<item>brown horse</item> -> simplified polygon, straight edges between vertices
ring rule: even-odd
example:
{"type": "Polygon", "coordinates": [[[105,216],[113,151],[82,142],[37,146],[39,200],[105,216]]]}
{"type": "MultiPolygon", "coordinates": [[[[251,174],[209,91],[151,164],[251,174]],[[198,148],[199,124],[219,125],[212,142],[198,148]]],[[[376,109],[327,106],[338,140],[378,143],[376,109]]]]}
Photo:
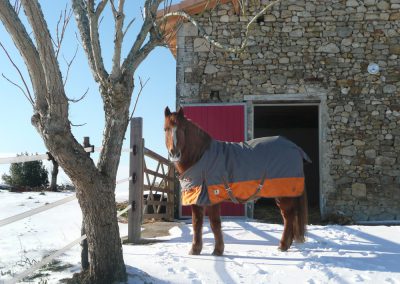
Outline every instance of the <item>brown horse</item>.
{"type": "MultiPolygon", "coordinates": [[[[168,107],[165,110],[165,140],[170,158],[180,176],[180,180],[182,188],[185,186],[185,182],[190,182],[198,177],[186,177],[187,172],[191,170],[195,165],[203,162],[202,156],[212,148],[213,143],[223,143],[213,140],[210,135],[185,117],[181,107],[178,112],[171,113],[168,107]]],[[[197,188],[192,188],[187,192],[189,196],[185,204],[191,204],[192,208],[192,220],[194,233],[193,236],[192,247],[189,254],[197,255],[201,253],[202,247],[202,232],[204,212],[206,206],[215,241],[215,245],[213,255],[222,256],[224,251],[224,242],[221,229],[220,206],[220,201],[213,203],[210,197],[203,192],[210,190],[210,181],[212,173],[204,174],[204,170],[199,176],[201,185],[197,188]],[[197,190],[199,192],[195,199],[190,199],[197,190]]],[[[284,228],[278,249],[282,251],[287,251],[294,240],[298,242],[304,242],[307,220],[307,203],[306,192],[304,189],[304,178],[301,185],[303,188],[301,195],[294,197],[276,197],[280,195],[275,195],[276,204],[280,209],[284,224],[284,228]]],[[[229,183],[224,180],[222,189],[216,187],[212,189],[216,196],[221,196],[234,202],[244,202],[248,201],[238,197],[234,197],[229,183]]],[[[260,194],[260,189],[270,184],[270,179],[263,177],[258,189],[256,189],[256,193],[260,194]]],[[[249,199],[254,199],[261,195],[254,194],[249,199]]],[[[283,179],[279,179],[280,184],[284,184],[283,179]]],[[[246,183],[241,182],[241,186],[246,187],[246,183]]],[[[302,149],[296,148],[296,152],[302,149]]],[[[234,145],[239,143],[228,143],[234,145]]],[[[218,157],[213,160],[220,160],[218,157]]],[[[286,159],[284,163],[289,162],[286,159]]],[[[290,188],[293,190],[293,184],[290,188]]]]}

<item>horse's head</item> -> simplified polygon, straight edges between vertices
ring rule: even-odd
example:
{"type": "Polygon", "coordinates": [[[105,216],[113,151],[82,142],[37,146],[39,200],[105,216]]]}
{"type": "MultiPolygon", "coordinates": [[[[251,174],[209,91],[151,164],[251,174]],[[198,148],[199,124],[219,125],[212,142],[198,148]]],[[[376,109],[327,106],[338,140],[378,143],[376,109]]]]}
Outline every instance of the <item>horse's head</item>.
{"type": "Polygon", "coordinates": [[[185,144],[185,119],[182,107],[176,112],[171,112],[167,106],[165,109],[165,122],[164,126],[165,136],[165,141],[169,156],[172,162],[178,162],[181,160],[183,148],[185,144]]]}

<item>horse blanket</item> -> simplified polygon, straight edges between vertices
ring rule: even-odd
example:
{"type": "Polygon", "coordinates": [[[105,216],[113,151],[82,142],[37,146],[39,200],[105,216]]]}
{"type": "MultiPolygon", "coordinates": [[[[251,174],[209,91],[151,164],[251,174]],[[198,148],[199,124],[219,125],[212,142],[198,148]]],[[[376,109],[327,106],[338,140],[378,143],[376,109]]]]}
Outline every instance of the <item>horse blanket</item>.
{"type": "Polygon", "coordinates": [[[302,195],[304,188],[303,160],[312,162],[306,153],[294,143],[281,136],[254,139],[243,143],[234,143],[212,140],[210,147],[206,150],[198,162],[184,172],[179,178],[182,190],[182,205],[211,205],[230,200],[236,203],[241,202],[260,197],[294,197],[302,195]]]}

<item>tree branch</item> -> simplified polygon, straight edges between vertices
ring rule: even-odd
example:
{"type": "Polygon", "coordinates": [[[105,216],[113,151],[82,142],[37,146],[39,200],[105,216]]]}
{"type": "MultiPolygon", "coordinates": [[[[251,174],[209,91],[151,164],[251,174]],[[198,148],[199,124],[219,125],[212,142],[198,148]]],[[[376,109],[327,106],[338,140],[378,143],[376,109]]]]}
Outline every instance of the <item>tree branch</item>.
{"type": "Polygon", "coordinates": [[[91,42],[92,50],[92,57],[93,55],[95,69],[101,81],[106,82],[107,78],[108,78],[108,74],[105,69],[101,53],[101,47],[99,38],[98,27],[98,21],[101,14],[107,1],[103,0],[98,6],[96,10],[94,8],[94,0],[89,0],[86,8],[89,21],[89,33],[91,42]]]}
{"type": "Polygon", "coordinates": [[[95,12],[97,19],[99,18],[105,7],[108,1],[109,0],[102,0],[98,5],[95,12]]]}
{"type": "Polygon", "coordinates": [[[87,88],[83,95],[78,99],[69,99],[67,100],[73,103],[76,103],[84,99],[86,96],[89,90],[89,88],[87,88]]]}
{"type": "Polygon", "coordinates": [[[63,56],[64,60],[67,65],[67,68],[66,75],[64,79],[63,86],[65,87],[66,84],[68,79],[70,69],[72,64],[76,57],[78,50],[78,46],[77,44],[75,51],[75,52],[73,56],[69,61],[63,56]]]}
{"type": "Polygon", "coordinates": [[[34,101],[29,89],[29,88],[22,73],[19,68],[15,63],[8,52],[5,48],[1,42],[0,41],[0,45],[11,63],[18,73],[24,85],[26,92],[22,89],[23,88],[9,79],[3,74],[2,75],[3,77],[11,83],[19,88],[20,88],[24,95],[32,105],[34,108],[34,101]]]}
{"type": "MultiPolygon", "coordinates": [[[[47,94],[46,85],[42,82],[46,82],[43,69],[38,52],[26,30],[15,11],[8,1],[4,0],[0,0],[0,19],[8,32],[11,36],[16,46],[20,52],[27,67],[33,88],[34,94],[47,94]]],[[[46,99],[42,96],[36,96],[35,109],[43,115],[47,113],[48,105],[46,99]]]]}
{"type": "Polygon", "coordinates": [[[249,36],[250,28],[258,18],[264,14],[269,9],[274,5],[280,2],[280,0],[277,0],[272,2],[267,5],[258,13],[254,16],[246,26],[245,37],[240,47],[232,47],[229,45],[223,44],[211,38],[196,20],[190,15],[185,12],[181,11],[167,13],[160,19],[158,21],[159,24],[165,22],[168,17],[180,17],[185,19],[191,22],[199,31],[199,35],[207,40],[211,44],[218,48],[228,52],[237,53],[241,53],[247,46],[249,36]]]}
{"type": "Polygon", "coordinates": [[[72,0],[72,6],[79,31],[81,38],[82,45],[84,49],[88,59],[89,65],[91,69],[94,78],[96,82],[100,82],[100,77],[96,70],[96,66],[92,49],[92,45],[90,37],[90,32],[89,21],[86,10],[86,3],[82,0],[72,0]]]}
{"type": "Polygon", "coordinates": [[[54,44],[56,48],[56,58],[58,58],[59,52],[61,48],[62,42],[64,38],[66,29],[68,25],[72,15],[72,11],[70,8],[67,15],[67,6],[66,4],[63,14],[63,10],[60,14],[59,20],[58,20],[56,28],[56,34],[57,42],[56,42],[52,39],[54,44]],[[63,22],[62,27],[60,32],[59,26],[61,22],[61,19],[63,22]]]}
{"type": "Polygon", "coordinates": [[[150,36],[150,38],[148,42],[138,51],[136,53],[133,58],[132,57],[131,64],[127,67],[126,72],[130,72],[133,73],[138,67],[141,63],[155,47],[159,46],[163,44],[161,40],[161,39],[150,36]]]}
{"type": "Polygon", "coordinates": [[[128,23],[127,27],[126,27],[124,32],[123,33],[123,38],[124,38],[129,29],[134,22],[135,20],[135,18],[134,18],[128,23]]]}
{"type": "MultiPolygon", "coordinates": [[[[32,28],[36,41],[41,64],[42,64],[46,81],[47,93],[49,94],[47,98],[49,104],[53,106],[50,110],[58,113],[56,117],[60,117],[62,113],[66,118],[64,119],[68,120],[68,106],[67,99],[64,92],[62,77],[55,54],[52,43],[50,34],[41,9],[37,0],[21,0],[22,5],[29,22],[32,28]]],[[[41,94],[37,93],[37,96],[43,96],[46,94],[41,94]]]]}
{"type": "Polygon", "coordinates": [[[132,112],[130,116],[130,120],[132,119],[136,109],[138,101],[140,97],[142,92],[150,79],[149,77],[143,84],[143,81],[141,77],[139,75],[140,88],[137,96],[135,102],[132,112]]]}
{"type": "MultiPolygon", "coordinates": [[[[14,82],[10,79],[7,77],[2,73],[2,77],[4,78],[13,85],[20,89],[24,96],[25,96],[32,106],[34,109],[34,102],[30,94],[30,93],[25,92],[23,88],[18,84],[14,82]]],[[[27,88],[26,90],[29,92],[29,91],[27,88]]]]}
{"type": "Polygon", "coordinates": [[[114,5],[112,4],[115,22],[115,29],[114,50],[113,58],[112,60],[113,64],[112,69],[112,73],[114,77],[118,77],[120,75],[121,71],[120,67],[121,61],[121,53],[123,38],[123,30],[122,32],[125,16],[123,12],[124,3],[125,1],[124,0],[120,0],[119,3],[118,11],[116,12],[114,11],[115,9],[114,5]]]}
{"type": "MultiPolygon", "coordinates": [[[[146,0],[145,5],[145,15],[144,22],[139,33],[138,34],[136,39],[128,54],[127,58],[124,61],[122,67],[122,72],[129,72],[133,73],[134,68],[133,67],[134,63],[134,60],[141,56],[137,53],[141,53],[144,47],[143,45],[148,35],[153,27],[156,20],[156,13],[159,6],[164,0],[146,0]]],[[[151,50],[155,47],[156,46],[152,46],[151,50]]]]}

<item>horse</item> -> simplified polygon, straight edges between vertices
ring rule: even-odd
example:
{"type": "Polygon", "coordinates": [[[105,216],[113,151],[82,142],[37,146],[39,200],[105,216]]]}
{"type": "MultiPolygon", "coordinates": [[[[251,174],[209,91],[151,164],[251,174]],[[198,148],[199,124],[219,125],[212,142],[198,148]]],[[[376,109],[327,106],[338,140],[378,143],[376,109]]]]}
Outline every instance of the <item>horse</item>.
{"type": "Polygon", "coordinates": [[[307,210],[307,197],[304,184],[303,160],[311,162],[306,154],[298,146],[286,139],[278,136],[265,139],[256,139],[241,143],[231,143],[214,140],[207,132],[185,117],[182,107],[176,112],[171,112],[167,106],[164,111],[165,119],[164,125],[165,141],[169,157],[178,174],[182,190],[182,205],[191,205],[192,213],[193,239],[189,255],[199,255],[202,250],[202,231],[205,208],[207,211],[211,228],[214,235],[215,243],[213,255],[222,257],[224,250],[224,243],[221,226],[220,207],[221,202],[226,201],[237,203],[244,203],[262,197],[274,197],[283,219],[284,228],[278,247],[279,251],[287,251],[291,246],[293,241],[304,242],[308,215],[307,210]],[[293,177],[279,177],[292,168],[296,168],[293,177]],[[230,169],[232,160],[236,160],[240,157],[238,169],[230,169]],[[259,168],[267,168],[260,171],[256,169],[249,170],[251,164],[255,164],[259,168]],[[223,155],[229,152],[233,147],[233,157],[227,158],[223,155]],[[247,172],[251,176],[249,181],[244,180],[247,172]],[[239,176],[240,182],[234,182],[235,176],[239,176]],[[217,173],[220,169],[225,167],[229,169],[223,169],[221,174],[217,173]],[[263,152],[259,153],[255,150],[260,148],[263,152]],[[256,173],[259,177],[255,178],[256,173]],[[247,195],[243,194],[247,191],[247,195]]]}

